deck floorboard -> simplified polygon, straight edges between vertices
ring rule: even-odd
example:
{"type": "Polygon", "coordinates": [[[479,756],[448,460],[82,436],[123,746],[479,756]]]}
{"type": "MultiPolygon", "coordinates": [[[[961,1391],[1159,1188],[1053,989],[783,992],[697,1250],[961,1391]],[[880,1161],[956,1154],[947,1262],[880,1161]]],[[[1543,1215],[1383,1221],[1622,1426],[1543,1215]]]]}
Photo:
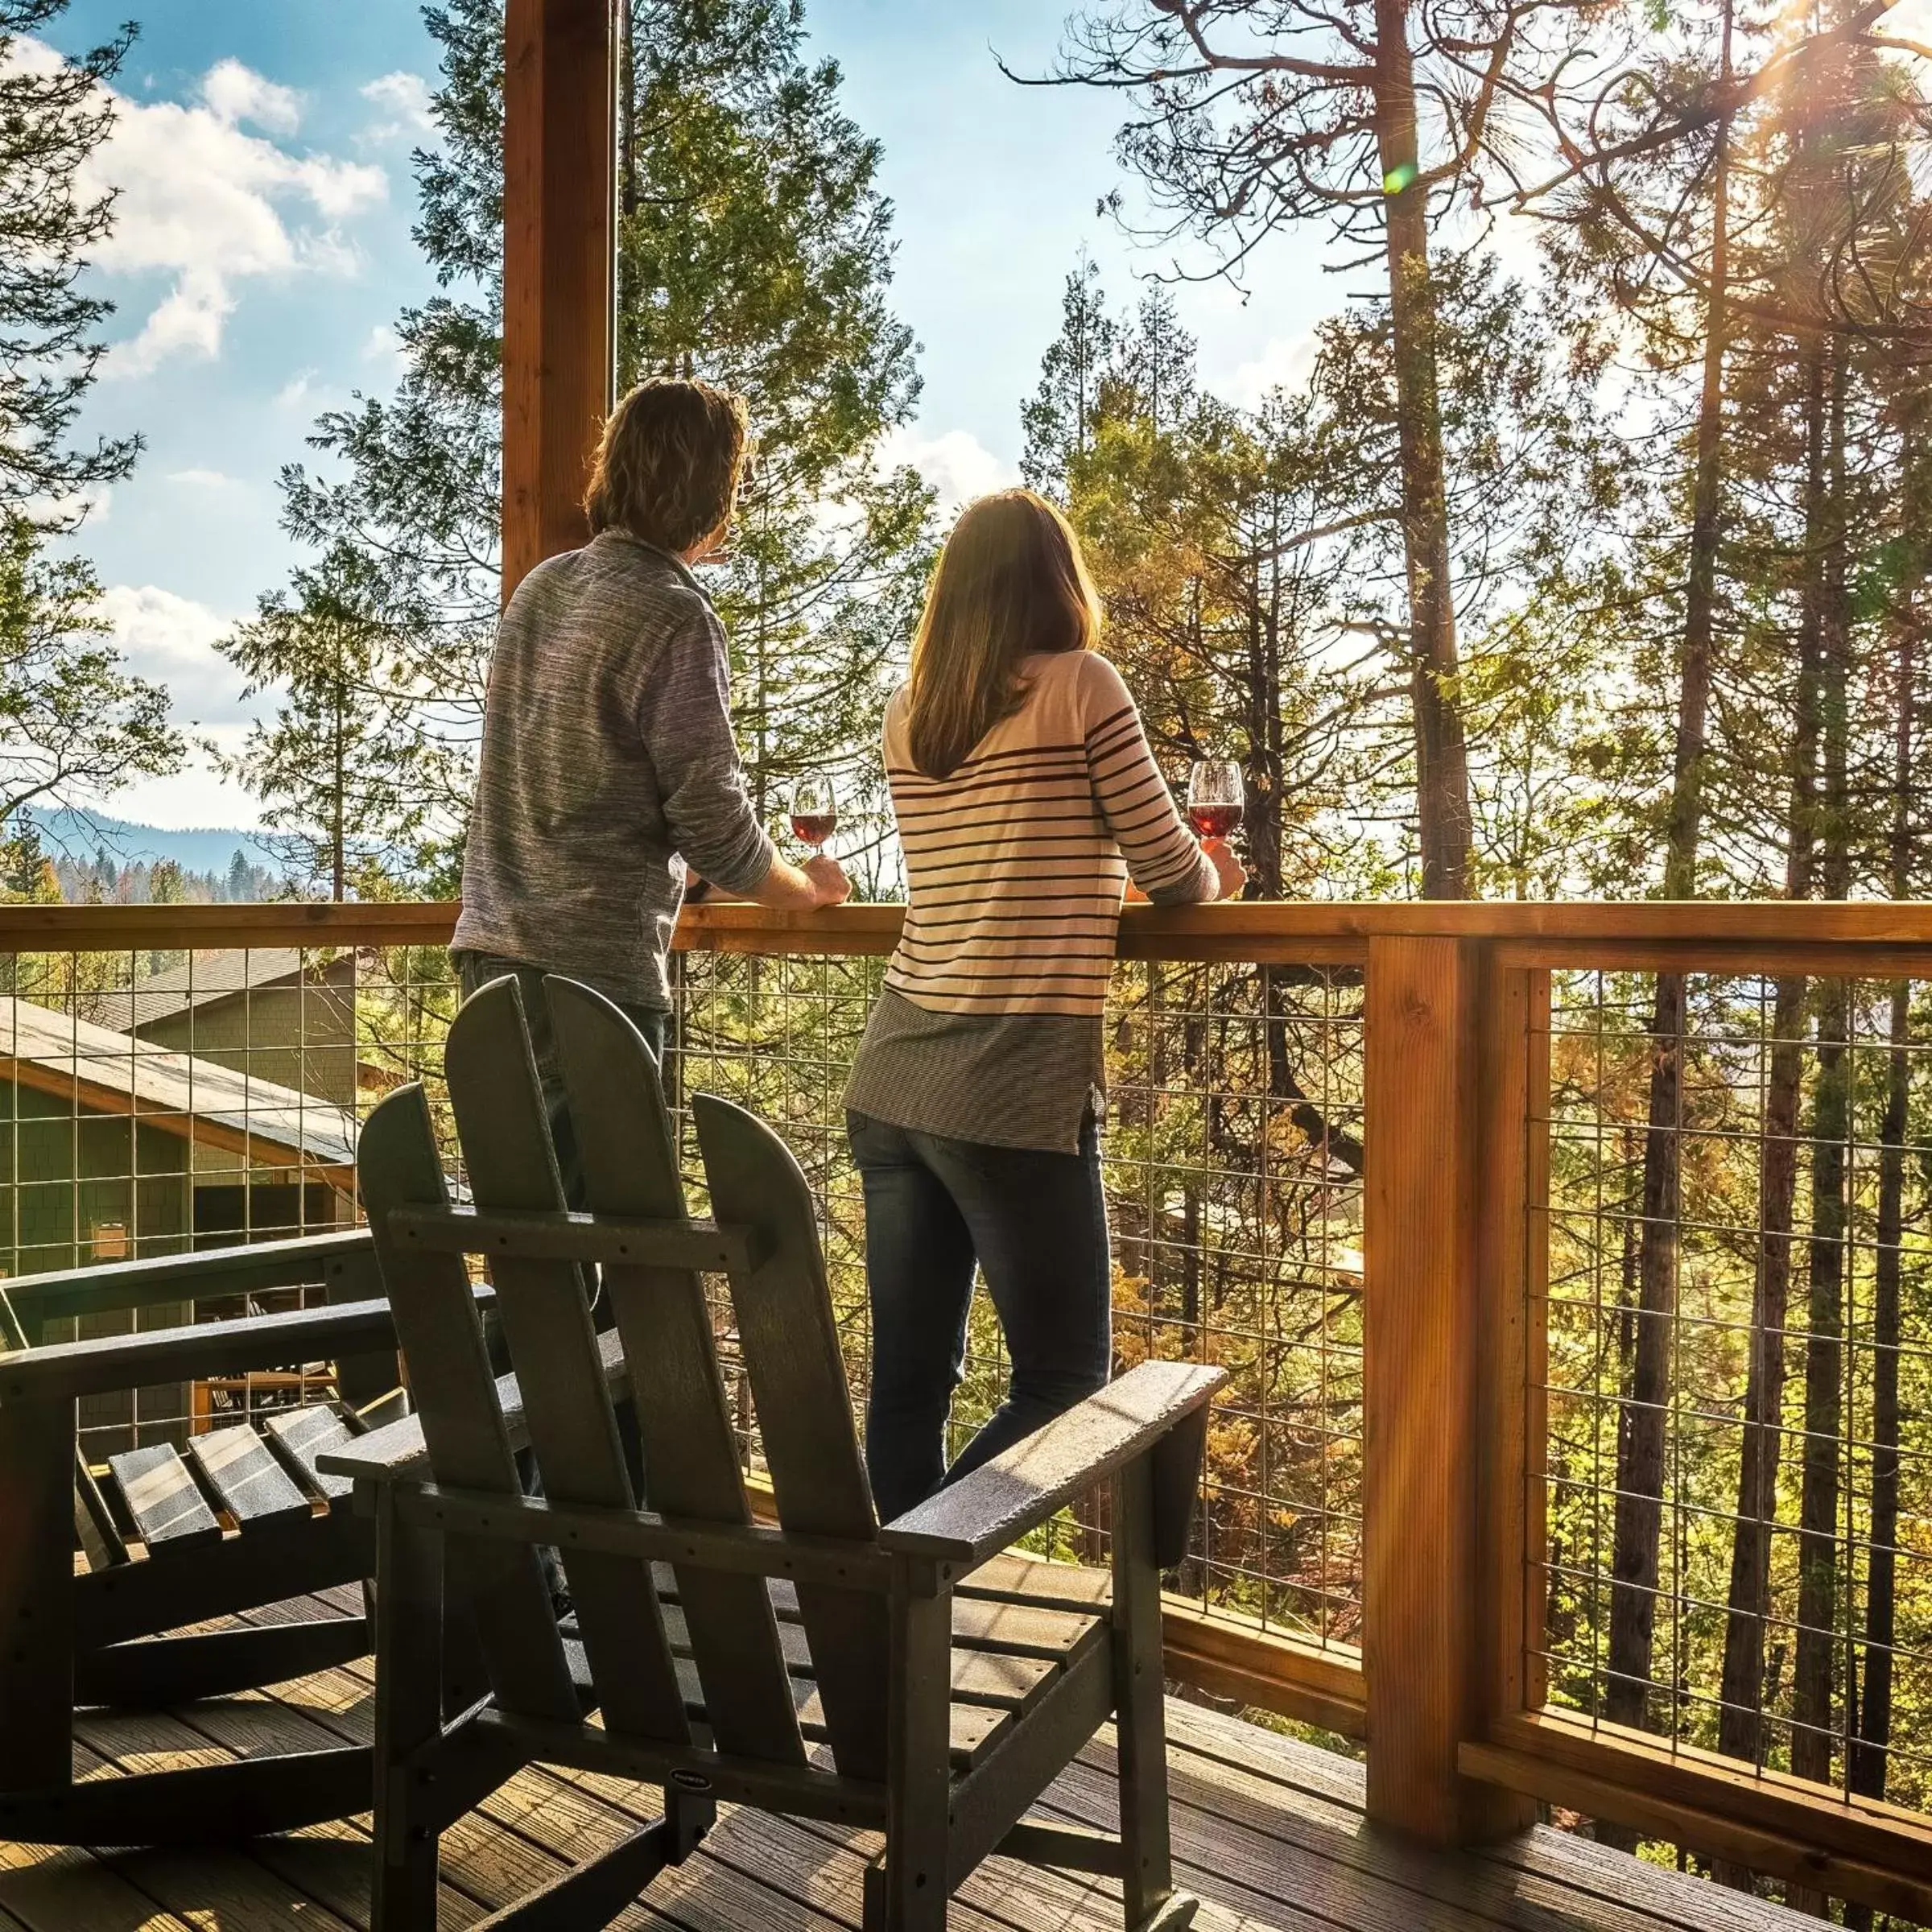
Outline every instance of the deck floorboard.
{"type": "MultiPolygon", "coordinates": [[[[1480,1853],[1439,1855],[1369,1827],[1359,1764],[1194,1705],[1170,1704],[1170,1771],[1178,1877],[1203,1901],[1202,1932],[1795,1932],[1817,1922],[1560,1832],[1540,1828],[1480,1853]]],[[[369,1822],[365,1816],[231,1850],[88,1852],[0,1844],[0,1932],[368,1932],[369,1822]]],[[[864,1868],[877,1837],[729,1811],[696,1857],[662,1878],[615,1923],[639,1932],[858,1932],[864,1868]]],[[[460,1932],[584,1854],[613,1842],[654,1814],[649,1791],[588,1773],[535,1769],[522,1773],[445,1834],[437,1932],[460,1932]]],[[[87,1713],[78,1728],[76,1774],[92,1777],[369,1739],[372,1673],[367,1659],[262,1692],[189,1705],[171,1713],[87,1713]]],[[[951,1917],[955,1932],[1111,1932],[1121,1923],[1117,1886],[993,1860],[960,1892],[951,1917]]],[[[1052,1789],[1044,1810],[1067,1821],[1110,1824],[1113,1741],[1104,1733],[1052,1789]]],[[[361,1608],[357,1593],[337,1593],[259,1613],[261,1621],[361,1608]]]]}

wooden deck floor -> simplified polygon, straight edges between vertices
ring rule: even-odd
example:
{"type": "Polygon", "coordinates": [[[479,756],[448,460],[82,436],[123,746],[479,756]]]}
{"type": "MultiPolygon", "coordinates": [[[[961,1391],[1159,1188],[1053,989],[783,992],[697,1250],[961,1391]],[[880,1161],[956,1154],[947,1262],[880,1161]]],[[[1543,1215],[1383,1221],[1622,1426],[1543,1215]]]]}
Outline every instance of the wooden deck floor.
{"type": "MultiPolygon", "coordinates": [[[[1172,1827],[1183,1885],[1206,1901],[1198,1923],[1210,1932],[1480,1932],[1502,1926],[1523,1932],[1797,1932],[1812,1921],[1564,1835],[1541,1830],[1480,1855],[1437,1856],[1372,1831],[1363,1819],[1363,1773],[1354,1763],[1178,1702],[1170,1706],[1172,1827]]],[[[335,1932],[367,1927],[369,1840],[365,1818],[222,1852],[80,1852],[0,1844],[0,1932],[335,1932]]],[[[663,1877],[617,1924],[700,1932],[830,1932],[858,1926],[862,1866],[876,1839],[729,1813],[696,1858],[663,1877]]],[[[468,1926],[540,1880],[633,1827],[644,1794],[614,1781],[539,1771],[523,1773],[445,1835],[439,1932],[468,1926]]],[[[95,1716],[85,1722],[76,1773],[101,1775],[368,1737],[370,1677],[365,1663],[252,1696],[159,1715],[95,1716]]],[[[955,1932],[1113,1932],[1121,1921],[1107,1886],[993,1860],[960,1893],[951,1917],[955,1932]]],[[[1100,1740],[1052,1790],[1050,1809],[1070,1820],[1111,1824],[1111,1744],[1100,1740]]]]}

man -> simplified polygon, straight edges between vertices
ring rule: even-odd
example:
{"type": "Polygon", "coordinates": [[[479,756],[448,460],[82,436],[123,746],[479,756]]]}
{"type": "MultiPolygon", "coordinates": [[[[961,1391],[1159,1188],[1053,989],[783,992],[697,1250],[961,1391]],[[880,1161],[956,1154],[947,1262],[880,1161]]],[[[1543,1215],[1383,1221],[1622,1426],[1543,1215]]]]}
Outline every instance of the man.
{"type": "Polygon", "coordinates": [[[584,505],[593,536],[588,546],[542,563],[518,587],[502,620],[489,684],[480,770],[452,951],[464,997],[506,972],[519,978],[568,1199],[581,1205],[581,1176],[554,1054],[541,979],[547,972],[583,980],[622,1006],[661,1059],[671,1013],[667,959],[689,869],[724,892],[779,910],[807,910],[843,902],[851,889],[836,862],[819,855],[799,870],[780,858],[752,809],[729,721],[728,658],[724,630],[691,568],[721,545],[746,461],[747,411],[740,398],[699,381],[646,382],[621,402],[605,427],[584,505]]]}

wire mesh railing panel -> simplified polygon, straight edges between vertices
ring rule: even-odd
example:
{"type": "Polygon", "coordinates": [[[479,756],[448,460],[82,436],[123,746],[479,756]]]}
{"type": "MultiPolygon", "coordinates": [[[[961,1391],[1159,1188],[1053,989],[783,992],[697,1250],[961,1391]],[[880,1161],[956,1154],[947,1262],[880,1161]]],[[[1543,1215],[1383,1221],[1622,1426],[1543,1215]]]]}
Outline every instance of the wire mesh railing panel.
{"type": "Polygon", "coordinates": [[[1532,1207],[1548,1236],[1544,1619],[1538,1662],[1550,1704],[1585,1718],[1920,1810],[1932,1808],[1932,1163],[1924,1077],[1932,1030],[1924,989],[1893,981],[1574,972],[1555,979],[1550,1026],[1548,1195],[1532,1207]]]}
{"type": "MultiPolygon", "coordinates": [[[[326,1233],[356,1224],[354,1168],[359,1124],[384,1094],[410,1080],[427,1082],[440,1131],[454,1150],[441,1080],[442,1044],[456,1002],[447,952],[438,947],[316,948],[286,945],[247,948],[18,951],[0,955],[0,1283],[11,1309],[31,1313],[35,1278],[64,1271],[326,1233]]],[[[328,1364],[167,1385],[86,1398],[80,1421],[89,1458],[189,1435],[222,1422],[333,1397],[328,1364]]],[[[22,1323],[39,1343],[122,1334],[284,1309],[320,1299],[320,1284],[236,1294],[215,1292],[22,1323]]]]}
{"type": "MultiPolygon", "coordinates": [[[[1105,1168],[1115,1246],[1115,1356],[1121,1367],[1153,1356],[1214,1361],[1231,1372],[1210,1431],[1203,1507],[1179,1586],[1197,1599],[1319,1642],[1355,1643],[1360,1612],[1362,1016],[1360,971],[1162,962],[1122,966],[1104,1026],[1112,1101],[1105,1168]]],[[[458,992],[442,947],[260,947],[248,951],[19,952],[1,956],[0,1265],[25,1305],[34,1275],[326,1232],[354,1225],[353,1161],[361,1122],[398,1084],[423,1081],[453,1180],[460,1163],[441,1067],[458,992]]],[[[855,1404],[865,1402],[869,1348],[863,1199],[847,1146],[842,1091],[883,970],[873,956],[688,953],[677,960],[678,1011],[667,1081],[675,1105],[700,1089],[737,1099],[780,1129],[813,1187],[855,1404]]],[[[96,1398],[83,1420],[90,1456],[187,1435],[233,1417],[332,1397],[327,1364],[96,1398]]],[[[226,1317],[299,1304],[318,1289],[187,1298],[46,1324],[42,1340],[226,1317]]],[[[980,1296],[953,1422],[956,1450],[1000,1402],[1007,1373],[997,1319],[980,1296]]],[[[1098,1497],[1042,1539],[1051,1553],[1101,1561],[1107,1540],[1098,1497]]],[[[720,1288],[716,1325],[749,1463],[758,1461],[755,1414],[738,1369],[728,1298],[720,1288]]],[[[684,1133],[693,1208],[702,1208],[701,1171],[684,1133]]]]}
{"type": "MultiPolygon", "coordinates": [[[[1359,1634],[1361,1563],[1361,1017],[1360,972],[1145,962],[1120,969],[1105,1024],[1111,1113],[1104,1157],[1115,1253],[1115,1360],[1122,1367],[1152,1356],[1214,1361],[1229,1368],[1232,1380],[1211,1421],[1203,1507],[1179,1586],[1204,1604],[1236,1608],[1313,1641],[1352,1644],[1359,1634]]],[[[833,1300],[856,1402],[864,1403],[869,1346],[862,1194],[846,1147],[842,1092],[883,968],[876,958],[689,953],[678,962],[679,1014],[670,1073],[675,1104],[706,1090],[738,1100],[780,1127],[818,1199],[833,1300]]],[[[998,1405],[1006,1372],[997,1323],[983,1295],[976,1301],[953,1423],[956,1450],[998,1405]]],[[[1098,1498],[1041,1540],[1051,1553],[1100,1561],[1107,1545],[1098,1498]]],[[[721,1351],[737,1386],[729,1309],[716,1315],[721,1351]]],[[[740,1396],[746,1455],[756,1460],[750,1405],[740,1396]]],[[[687,1172],[698,1200],[701,1179],[687,1131],[687,1172]]]]}

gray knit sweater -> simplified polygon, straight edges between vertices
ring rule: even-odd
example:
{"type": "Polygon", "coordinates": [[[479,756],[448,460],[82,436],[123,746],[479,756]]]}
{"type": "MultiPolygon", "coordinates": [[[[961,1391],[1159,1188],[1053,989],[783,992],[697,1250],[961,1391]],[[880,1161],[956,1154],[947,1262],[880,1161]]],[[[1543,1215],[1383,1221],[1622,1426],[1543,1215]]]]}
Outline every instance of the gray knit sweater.
{"type": "Polygon", "coordinates": [[[575,976],[618,1001],[667,1008],[667,956],[683,894],[687,863],[704,878],[735,893],[756,890],[772,865],[775,850],[754,816],[730,726],[725,635],[705,593],[683,562],[624,533],[607,530],[584,548],[546,560],[519,584],[501,621],[490,672],[479,774],[463,873],[463,908],[452,945],[575,976]]]}

